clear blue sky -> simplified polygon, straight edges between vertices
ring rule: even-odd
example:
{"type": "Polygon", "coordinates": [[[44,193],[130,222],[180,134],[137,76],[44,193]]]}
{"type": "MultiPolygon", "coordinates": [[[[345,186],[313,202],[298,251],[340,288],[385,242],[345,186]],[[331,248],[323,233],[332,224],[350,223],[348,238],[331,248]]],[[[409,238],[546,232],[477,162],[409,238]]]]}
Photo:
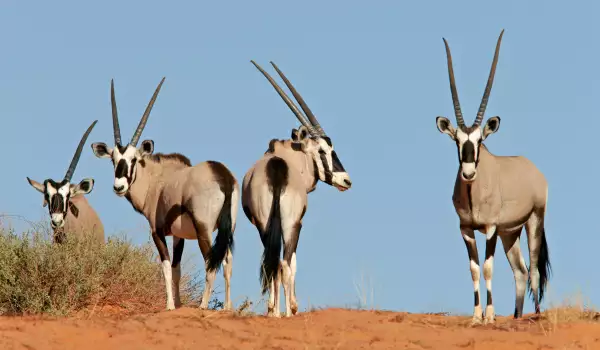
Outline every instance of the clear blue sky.
{"type": "MultiPolygon", "coordinates": [[[[268,63],[272,59],[290,78],[322,122],[354,184],[352,190],[342,193],[322,183],[310,197],[298,250],[297,292],[302,309],[308,305],[331,306],[350,304],[356,300],[353,282],[363,272],[373,279],[375,305],[384,309],[472,313],[472,286],[467,256],[451,199],[457,164],[455,145],[435,127],[435,116],[446,115],[454,121],[442,36],[451,44],[463,114],[472,122],[480,102],[500,29],[506,28],[495,81],[486,116],[501,115],[501,130],[485,142],[496,155],[525,155],[538,166],[550,182],[546,229],[554,272],[548,296],[555,301],[580,289],[594,302],[600,302],[600,279],[597,273],[598,230],[594,220],[599,210],[595,182],[600,176],[595,140],[600,121],[595,103],[600,96],[599,4],[592,1],[570,2],[502,2],[392,1],[214,2],[104,1],[84,4],[76,1],[28,3],[3,0],[0,13],[0,101],[4,171],[0,172],[0,212],[48,219],[41,196],[27,184],[26,175],[39,181],[49,177],[61,179],[83,130],[95,119],[99,120],[89,139],[73,181],[92,176],[97,184],[88,198],[99,213],[109,234],[126,231],[136,244],[149,240],[146,220],[112,192],[113,169],[108,161],[94,158],[89,143],[101,141],[113,144],[109,92],[111,77],[115,82],[123,137],[129,139],[158,81],[167,77],[142,138],[153,138],[157,152],[183,152],[195,163],[211,159],[223,161],[241,182],[247,169],[262,156],[271,138],[287,138],[298,122],[264,78],[249,62],[252,58],[273,72],[268,63]]],[[[262,249],[259,236],[239,209],[232,291],[235,302],[246,295],[254,299],[259,295],[258,270],[262,249]]],[[[497,314],[513,314],[514,279],[499,242],[493,284],[497,314]]],[[[187,241],[184,260],[200,258],[196,242],[187,241]]],[[[477,234],[480,256],[484,256],[484,235],[477,234]]],[[[525,312],[533,310],[528,298],[525,312]]]]}

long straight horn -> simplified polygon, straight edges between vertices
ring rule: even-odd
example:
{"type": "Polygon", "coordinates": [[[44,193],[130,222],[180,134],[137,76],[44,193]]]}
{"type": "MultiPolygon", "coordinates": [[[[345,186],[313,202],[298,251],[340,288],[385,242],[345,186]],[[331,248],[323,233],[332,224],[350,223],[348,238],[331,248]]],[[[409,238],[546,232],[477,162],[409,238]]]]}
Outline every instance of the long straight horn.
{"type": "Polygon", "coordinates": [[[151,111],[165,78],[163,77],[155,91],[146,109],[132,138],[130,143],[132,146],[136,146],[146,124],[151,111]]]}
{"type": "Polygon", "coordinates": [[[502,37],[504,32],[503,28],[498,39],[494,57],[491,68],[487,83],[477,115],[475,120],[474,125],[480,125],[483,119],[492,87],[496,69],[502,37]]]}
{"type": "Polygon", "coordinates": [[[111,97],[112,117],[113,121],[114,139],[116,145],[121,145],[121,137],[119,124],[118,117],[114,87],[114,82],[112,78],[111,81],[111,97]]]}
{"type": "Polygon", "coordinates": [[[97,122],[97,120],[95,120],[88,128],[81,139],[79,144],[73,157],[70,165],[65,175],[64,179],[68,182],[70,182],[78,163],[83,147],[90,133],[97,122]]]}
{"type": "Polygon", "coordinates": [[[319,123],[314,115],[301,96],[280,69],[276,66],[274,62],[270,61],[272,65],[278,73],[299,104],[318,134],[324,136],[325,134],[324,130],[321,127],[319,123]]]}
{"type": "Polygon", "coordinates": [[[449,78],[452,97],[455,113],[457,123],[459,127],[464,127],[464,121],[460,106],[456,85],[453,69],[452,58],[449,46],[445,38],[443,39],[445,46],[447,57],[447,61],[449,78]]]}
{"type": "Polygon", "coordinates": [[[281,88],[267,72],[255,62],[252,59],[251,62],[267,79],[275,89],[280,96],[296,116],[303,126],[304,126],[308,129],[311,135],[315,135],[316,133],[315,129],[293,102],[281,88]]]}

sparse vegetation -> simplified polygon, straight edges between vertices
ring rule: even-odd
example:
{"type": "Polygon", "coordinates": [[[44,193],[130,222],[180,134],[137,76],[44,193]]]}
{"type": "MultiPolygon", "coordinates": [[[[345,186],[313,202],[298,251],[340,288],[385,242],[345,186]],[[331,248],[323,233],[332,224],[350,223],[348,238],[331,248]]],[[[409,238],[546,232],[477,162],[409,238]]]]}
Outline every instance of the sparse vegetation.
{"type": "MultiPolygon", "coordinates": [[[[133,245],[124,237],[110,237],[104,246],[97,245],[91,236],[71,237],[65,244],[59,245],[52,244],[50,231],[42,228],[19,234],[10,229],[0,228],[0,315],[21,314],[35,314],[68,315],[81,310],[88,310],[92,312],[106,306],[115,307],[123,311],[145,312],[161,310],[165,307],[165,295],[164,280],[156,257],[155,248],[150,243],[140,246],[133,245]]],[[[184,273],[181,280],[181,298],[183,304],[197,304],[200,298],[204,279],[184,273]]],[[[217,309],[223,305],[216,298],[210,303],[213,308],[217,309]]]]}

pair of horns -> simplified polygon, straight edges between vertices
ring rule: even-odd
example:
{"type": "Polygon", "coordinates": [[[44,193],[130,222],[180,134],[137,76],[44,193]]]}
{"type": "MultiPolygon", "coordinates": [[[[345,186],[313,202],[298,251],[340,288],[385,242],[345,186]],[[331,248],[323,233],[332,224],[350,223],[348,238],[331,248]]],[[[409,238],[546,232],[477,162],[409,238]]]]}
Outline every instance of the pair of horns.
{"type": "MultiPolygon", "coordinates": [[[[165,78],[163,77],[155,91],[141,119],[135,132],[134,133],[129,145],[136,146],[146,125],[149,116],[151,111],[165,78]]],[[[121,145],[121,137],[117,109],[115,96],[114,89],[114,82],[111,78],[111,99],[112,113],[114,136],[114,140],[116,145],[121,145]]]]}
{"type": "MultiPolygon", "coordinates": [[[[483,119],[489,98],[495,74],[499,53],[499,51],[504,30],[502,30],[498,39],[490,72],[487,83],[477,115],[473,125],[474,126],[480,125],[483,119]]],[[[449,46],[445,38],[443,38],[446,50],[449,78],[452,97],[455,113],[457,123],[459,127],[464,127],[465,125],[460,106],[453,70],[452,59],[449,46]]]]}
{"type": "Polygon", "coordinates": [[[89,135],[97,122],[96,119],[88,128],[82,137],[79,144],[73,157],[70,165],[65,175],[64,180],[70,182],[78,163],[83,148],[89,135]]]}
{"type": "Polygon", "coordinates": [[[309,131],[311,135],[318,136],[324,136],[326,135],[316,118],[301,96],[279,68],[272,61],[270,62],[300,105],[305,114],[302,113],[294,103],[268,73],[264,70],[255,62],[251,60],[255,67],[264,75],[298,119],[309,131]]]}

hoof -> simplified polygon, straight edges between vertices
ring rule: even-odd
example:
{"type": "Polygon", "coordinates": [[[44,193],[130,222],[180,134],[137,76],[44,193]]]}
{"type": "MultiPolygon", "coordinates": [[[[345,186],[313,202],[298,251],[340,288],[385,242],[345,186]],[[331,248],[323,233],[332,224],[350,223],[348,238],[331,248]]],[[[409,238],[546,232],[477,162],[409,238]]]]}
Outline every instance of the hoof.
{"type": "Polygon", "coordinates": [[[167,311],[171,311],[176,309],[175,306],[176,305],[167,305],[166,309],[167,311]]]}
{"type": "Polygon", "coordinates": [[[471,321],[470,326],[477,326],[482,324],[483,323],[483,319],[482,317],[478,317],[474,316],[471,321]]]}
{"type": "Polygon", "coordinates": [[[297,305],[292,307],[291,306],[291,311],[292,315],[296,315],[298,311],[298,309],[297,305]]]}
{"type": "Polygon", "coordinates": [[[486,317],[484,320],[484,325],[488,325],[496,323],[495,322],[495,317],[486,317]]]}

